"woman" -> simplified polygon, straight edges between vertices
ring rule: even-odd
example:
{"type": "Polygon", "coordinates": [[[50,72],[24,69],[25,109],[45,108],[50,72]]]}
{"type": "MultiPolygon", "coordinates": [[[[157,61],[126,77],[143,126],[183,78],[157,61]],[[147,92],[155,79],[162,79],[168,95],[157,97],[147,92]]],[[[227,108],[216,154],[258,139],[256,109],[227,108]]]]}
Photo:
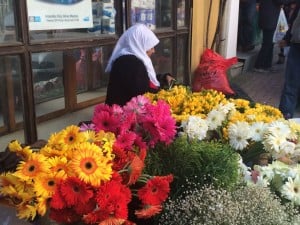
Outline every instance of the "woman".
{"type": "Polygon", "coordinates": [[[106,67],[106,72],[110,73],[109,81],[107,91],[106,101],[105,103],[109,105],[116,104],[123,106],[133,97],[149,92],[157,92],[161,86],[161,82],[165,82],[169,83],[174,79],[170,74],[156,75],[150,56],[155,52],[154,48],[159,42],[159,41],[155,34],[146,26],[142,24],[136,24],[131,27],[121,36],[116,45],[106,67]]]}

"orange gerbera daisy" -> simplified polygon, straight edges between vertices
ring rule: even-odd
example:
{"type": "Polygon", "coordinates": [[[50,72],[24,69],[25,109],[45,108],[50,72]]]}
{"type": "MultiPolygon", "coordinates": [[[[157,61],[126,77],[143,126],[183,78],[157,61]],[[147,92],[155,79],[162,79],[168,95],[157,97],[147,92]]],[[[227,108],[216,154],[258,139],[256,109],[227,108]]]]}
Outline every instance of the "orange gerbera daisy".
{"type": "Polygon", "coordinates": [[[128,181],[127,185],[131,185],[135,183],[137,181],[141,174],[144,167],[144,162],[137,156],[135,156],[132,161],[128,168],[129,177],[129,181],[128,181]]]}
{"type": "Polygon", "coordinates": [[[40,175],[42,173],[48,173],[49,171],[49,165],[46,160],[46,157],[38,153],[32,153],[28,158],[28,160],[26,161],[21,161],[17,167],[16,171],[14,174],[18,177],[23,180],[28,180],[33,179],[40,175]]]}
{"type": "Polygon", "coordinates": [[[143,209],[137,210],[135,212],[135,216],[136,214],[137,218],[149,218],[161,212],[162,208],[162,206],[160,205],[144,205],[143,209]]]}

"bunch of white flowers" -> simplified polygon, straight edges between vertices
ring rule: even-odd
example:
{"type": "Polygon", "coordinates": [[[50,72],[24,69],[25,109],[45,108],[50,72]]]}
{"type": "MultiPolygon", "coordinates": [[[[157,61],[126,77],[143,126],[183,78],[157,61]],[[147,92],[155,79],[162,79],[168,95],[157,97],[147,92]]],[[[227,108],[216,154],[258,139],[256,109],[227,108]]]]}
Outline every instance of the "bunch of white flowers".
{"type": "Polygon", "coordinates": [[[269,187],[273,190],[280,194],[280,196],[294,203],[295,204],[300,206],[300,164],[289,165],[278,160],[273,162],[267,166],[263,166],[255,165],[252,174],[252,179],[247,180],[252,182],[252,183],[260,186],[269,187]]]}

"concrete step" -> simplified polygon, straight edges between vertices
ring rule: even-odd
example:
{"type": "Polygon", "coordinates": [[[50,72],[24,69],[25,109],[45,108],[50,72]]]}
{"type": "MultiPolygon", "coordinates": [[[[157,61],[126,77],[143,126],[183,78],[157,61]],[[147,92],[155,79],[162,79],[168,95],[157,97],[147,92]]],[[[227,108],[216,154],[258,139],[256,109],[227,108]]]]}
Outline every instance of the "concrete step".
{"type": "Polygon", "coordinates": [[[237,62],[237,63],[233,65],[228,69],[227,74],[229,80],[230,80],[236,77],[236,76],[241,75],[243,71],[244,63],[242,62],[237,62]]]}
{"type": "Polygon", "coordinates": [[[255,49],[252,50],[247,52],[242,52],[238,51],[237,53],[237,57],[239,62],[243,63],[243,67],[242,72],[244,72],[251,71],[254,67],[255,63],[259,50],[260,47],[258,46],[256,46],[255,49]]]}

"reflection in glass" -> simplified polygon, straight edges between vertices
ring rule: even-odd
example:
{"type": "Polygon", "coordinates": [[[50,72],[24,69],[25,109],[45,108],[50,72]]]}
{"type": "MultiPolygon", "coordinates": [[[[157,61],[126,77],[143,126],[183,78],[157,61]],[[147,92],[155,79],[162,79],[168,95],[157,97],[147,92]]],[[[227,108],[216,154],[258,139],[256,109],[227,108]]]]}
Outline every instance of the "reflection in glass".
{"type": "Polygon", "coordinates": [[[187,70],[186,72],[187,60],[188,42],[188,38],[185,36],[181,37],[178,37],[177,50],[177,79],[178,83],[183,84],[185,83],[185,77],[187,77],[187,70]]]}
{"type": "Polygon", "coordinates": [[[115,34],[116,32],[116,27],[115,23],[116,17],[116,11],[114,7],[114,1],[112,0],[108,2],[104,1],[93,0],[92,2],[93,28],[72,29],[68,29],[48,30],[30,31],[30,40],[54,40],[71,39],[90,38],[88,37],[115,34]]]}
{"type": "MultiPolygon", "coordinates": [[[[20,125],[23,119],[22,82],[21,84],[22,78],[21,71],[20,60],[19,56],[0,56],[0,132],[1,140],[3,140],[5,136],[2,136],[2,134],[7,134],[16,130],[18,124],[20,125]]],[[[22,134],[20,138],[24,141],[24,134],[22,134]]]]}
{"type": "Polygon", "coordinates": [[[98,47],[86,49],[76,49],[72,55],[75,57],[76,74],[77,94],[77,102],[85,101],[103,96],[106,94],[106,89],[108,81],[108,77],[105,75],[104,71],[105,67],[113,49],[113,46],[105,46],[101,47],[98,47]]]}
{"type": "Polygon", "coordinates": [[[185,0],[178,0],[177,16],[177,25],[178,27],[183,26],[185,26],[185,8],[186,10],[185,0]]]}
{"type": "Polygon", "coordinates": [[[63,73],[63,52],[59,51],[55,52],[50,52],[32,53],[33,85],[37,116],[43,115],[56,110],[64,108],[64,96],[63,73]]]}
{"type": "Polygon", "coordinates": [[[167,27],[171,27],[172,23],[172,1],[170,0],[157,0],[156,3],[156,27],[159,28],[167,27]]]}
{"type": "Polygon", "coordinates": [[[172,73],[172,54],[173,56],[172,49],[172,39],[167,38],[169,39],[164,39],[160,40],[159,44],[155,47],[155,53],[152,57],[153,64],[157,74],[172,73]]]}
{"type": "Polygon", "coordinates": [[[12,41],[16,41],[16,34],[15,17],[14,10],[13,6],[15,1],[11,0],[1,0],[0,3],[0,44],[3,43],[12,41]]]}
{"type": "Polygon", "coordinates": [[[149,28],[153,30],[153,29],[165,27],[169,27],[171,26],[172,10],[172,1],[170,0],[156,0],[140,1],[132,0],[131,3],[131,24],[140,23],[146,24],[149,28]]]}
{"type": "Polygon", "coordinates": [[[155,4],[155,0],[141,1],[132,0],[131,3],[131,23],[133,24],[138,23],[142,23],[148,26],[152,30],[156,28],[156,15],[155,4]]]}

